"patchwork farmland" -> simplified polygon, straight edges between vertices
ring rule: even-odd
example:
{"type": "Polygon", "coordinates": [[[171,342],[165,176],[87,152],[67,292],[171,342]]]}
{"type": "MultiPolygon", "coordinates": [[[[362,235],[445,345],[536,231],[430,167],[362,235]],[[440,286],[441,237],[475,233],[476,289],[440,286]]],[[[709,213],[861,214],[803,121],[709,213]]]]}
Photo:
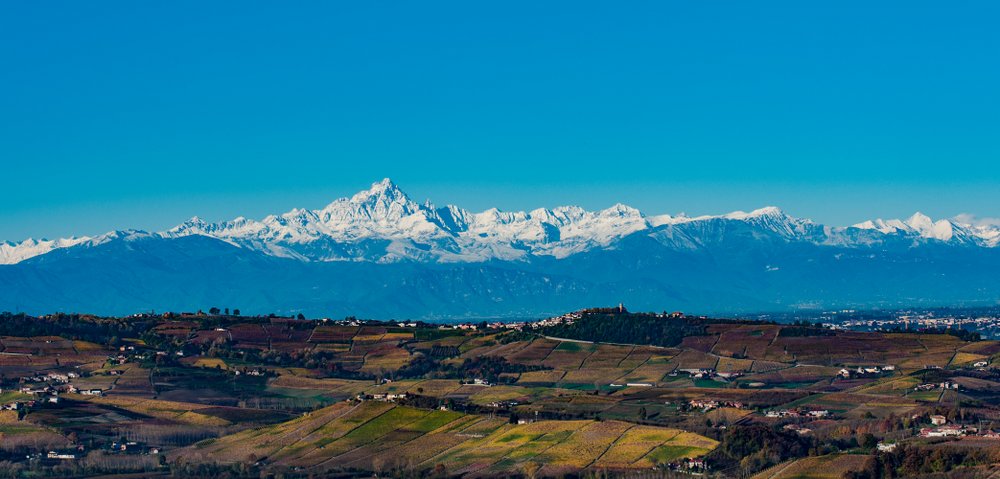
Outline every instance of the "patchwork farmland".
{"type": "Polygon", "coordinates": [[[324,321],[216,315],[124,318],[7,316],[0,332],[0,436],[0,462],[17,476],[29,476],[40,467],[56,468],[68,476],[108,473],[196,475],[205,470],[231,475],[337,476],[366,474],[453,477],[559,477],[584,475],[693,474],[728,477],[856,477],[878,460],[900,474],[934,466],[929,458],[955,454],[988,475],[1000,449],[1000,371],[991,366],[1000,358],[1000,344],[936,332],[849,332],[804,325],[598,312],[581,314],[576,322],[556,329],[477,324],[455,326],[362,320],[324,321]],[[625,334],[651,339],[648,344],[601,343],[601,333],[630,329],[625,334]],[[643,327],[678,336],[657,336],[643,327]]]}
{"type": "Polygon", "coordinates": [[[511,424],[506,420],[447,411],[417,409],[380,402],[341,403],[282,424],[240,433],[217,440],[207,440],[175,453],[179,460],[202,461],[206,459],[237,462],[253,459],[319,473],[346,466],[383,473],[399,470],[443,469],[453,474],[473,477],[516,474],[538,470],[543,475],[555,475],[588,469],[615,470],[645,469],[657,463],[702,456],[714,448],[717,442],[705,437],[674,429],[638,425],[616,421],[538,421],[522,424],[511,424]]]}

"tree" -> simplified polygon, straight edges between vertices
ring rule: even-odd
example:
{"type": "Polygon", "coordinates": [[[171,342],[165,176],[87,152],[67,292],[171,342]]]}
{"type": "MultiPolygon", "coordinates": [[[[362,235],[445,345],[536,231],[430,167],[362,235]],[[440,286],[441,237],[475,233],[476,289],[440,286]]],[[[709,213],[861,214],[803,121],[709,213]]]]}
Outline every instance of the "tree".
{"type": "Polygon", "coordinates": [[[220,309],[216,307],[211,307],[209,310],[209,314],[212,315],[219,315],[220,313],[220,309]]]}
{"type": "Polygon", "coordinates": [[[297,315],[297,319],[300,320],[304,320],[306,319],[304,315],[305,314],[300,313],[297,315]]]}
{"type": "Polygon", "coordinates": [[[877,445],[878,441],[872,433],[866,433],[862,435],[859,445],[863,448],[869,450],[874,449],[877,445]]]}
{"type": "Polygon", "coordinates": [[[233,311],[233,315],[236,316],[240,316],[241,312],[240,313],[240,309],[234,309],[233,311]]]}

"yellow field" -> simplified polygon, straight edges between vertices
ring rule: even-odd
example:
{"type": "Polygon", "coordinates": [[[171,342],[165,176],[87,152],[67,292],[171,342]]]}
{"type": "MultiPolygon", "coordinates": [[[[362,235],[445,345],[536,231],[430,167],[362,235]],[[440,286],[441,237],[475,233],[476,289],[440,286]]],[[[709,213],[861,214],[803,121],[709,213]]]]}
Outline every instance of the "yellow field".
{"type": "Polygon", "coordinates": [[[682,431],[651,451],[633,464],[633,467],[651,467],[657,464],[671,462],[680,459],[697,457],[706,454],[718,445],[718,441],[690,432],[682,431]]]}
{"type": "Polygon", "coordinates": [[[637,382],[654,384],[660,382],[663,378],[673,368],[665,362],[648,362],[626,373],[615,380],[616,383],[620,383],[637,382]]]}
{"type": "Polygon", "coordinates": [[[19,422],[19,415],[18,411],[10,410],[0,410],[0,424],[13,424],[19,422]]]}
{"type": "Polygon", "coordinates": [[[749,372],[751,369],[753,364],[753,360],[747,359],[740,359],[724,357],[719,359],[716,369],[720,372],[735,372],[742,371],[749,372]]]}
{"type": "Polygon", "coordinates": [[[877,382],[871,385],[864,387],[857,392],[867,394],[885,394],[902,395],[908,392],[921,381],[917,378],[907,376],[900,378],[877,382]]]}
{"type": "Polygon", "coordinates": [[[593,383],[606,384],[612,382],[622,375],[623,371],[618,369],[606,368],[584,368],[576,370],[568,370],[560,382],[571,383],[581,383],[588,384],[593,383]]]}
{"type": "Polygon", "coordinates": [[[374,387],[371,381],[352,380],[331,378],[320,379],[298,376],[282,375],[268,381],[268,386],[280,388],[301,389],[342,393],[349,395],[355,395],[374,387]]]}
{"type": "Polygon", "coordinates": [[[224,369],[228,369],[228,365],[221,359],[215,358],[199,358],[192,364],[194,367],[217,368],[224,369]]]}
{"type": "Polygon", "coordinates": [[[394,333],[387,333],[382,336],[382,341],[395,341],[408,340],[413,339],[414,336],[412,332],[396,332],[394,333]]]}
{"type": "Polygon", "coordinates": [[[639,463],[642,458],[664,443],[681,433],[682,431],[673,429],[659,428],[647,426],[635,426],[627,431],[594,463],[597,468],[618,469],[628,468],[634,464],[639,463]]]}
{"type": "Polygon", "coordinates": [[[950,366],[970,366],[976,362],[989,360],[989,356],[982,355],[963,352],[956,352],[952,360],[950,366]]]}
{"type": "Polygon", "coordinates": [[[951,361],[955,355],[953,351],[943,351],[928,353],[906,359],[900,362],[896,367],[911,369],[922,369],[927,366],[931,366],[946,367],[951,361]]]}
{"type": "Polygon", "coordinates": [[[192,425],[207,426],[222,426],[231,425],[229,421],[213,416],[193,412],[207,407],[203,404],[199,404],[119,396],[108,396],[100,397],[71,394],[67,396],[77,400],[81,400],[99,404],[115,406],[133,412],[153,417],[172,420],[192,425]]]}
{"type": "Polygon", "coordinates": [[[571,466],[575,468],[582,468],[592,463],[601,455],[630,428],[632,424],[616,421],[589,423],[575,432],[565,441],[547,450],[535,459],[549,466],[571,466]]]}
{"type": "Polygon", "coordinates": [[[718,361],[716,357],[699,351],[691,350],[686,350],[670,360],[671,369],[690,369],[705,368],[703,369],[715,368],[718,361]]]}
{"type": "Polygon", "coordinates": [[[534,371],[522,373],[518,381],[520,383],[554,383],[560,381],[566,373],[564,371],[550,370],[545,370],[541,371],[534,371]]]}
{"type": "Polygon", "coordinates": [[[350,350],[350,344],[332,343],[320,343],[315,346],[315,351],[345,352],[350,350]]]}
{"type": "Polygon", "coordinates": [[[483,390],[474,394],[469,398],[473,403],[481,405],[496,401],[503,401],[516,400],[523,401],[530,397],[531,391],[524,387],[512,386],[494,386],[481,389],[483,390]]]}
{"type": "Polygon", "coordinates": [[[385,334],[378,334],[364,335],[358,334],[351,339],[355,342],[359,342],[363,343],[368,342],[372,343],[381,341],[384,335],[385,334]]]}
{"type": "Polygon", "coordinates": [[[466,353],[476,348],[490,345],[495,343],[495,335],[491,335],[487,336],[474,337],[459,344],[459,351],[462,353],[466,353]]]}
{"type": "Polygon", "coordinates": [[[225,426],[231,424],[229,421],[213,416],[198,413],[191,411],[189,411],[177,416],[173,419],[192,425],[211,426],[225,426]]]}
{"type": "Polygon", "coordinates": [[[80,352],[89,352],[106,350],[107,348],[101,345],[86,341],[78,340],[73,340],[73,348],[80,352]]]}
{"type": "Polygon", "coordinates": [[[398,369],[404,366],[409,361],[410,353],[404,349],[392,349],[387,351],[378,353],[372,353],[365,356],[364,364],[360,370],[371,373],[379,373],[383,371],[390,371],[398,369]]]}

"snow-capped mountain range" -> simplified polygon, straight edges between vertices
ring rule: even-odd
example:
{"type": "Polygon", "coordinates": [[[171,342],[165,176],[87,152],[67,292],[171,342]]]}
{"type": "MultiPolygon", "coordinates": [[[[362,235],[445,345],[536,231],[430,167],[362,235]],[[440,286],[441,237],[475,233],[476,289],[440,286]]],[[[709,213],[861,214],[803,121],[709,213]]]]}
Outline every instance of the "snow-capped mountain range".
{"type": "Polygon", "coordinates": [[[358,261],[388,263],[409,261],[441,263],[472,263],[492,260],[517,261],[542,256],[560,259],[596,249],[614,249],[619,240],[642,232],[678,249],[706,248],[729,230],[725,225],[742,223],[752,228],[755,236],[764,239],[846,247],[867,247],[902,241],[914,246],[930,243],[995,248],[1000,242],[1000,227],[993,225],[975,225],[955,219],[934,220],[918,212],[906,220],[872,220],[847,227],[829,227],[787,215],[775,206],[714,216],[693,217],[664,215],[646,216],[634,208],[621,204],[599,211],[587,211],[574,205],[526,212],[505,212],[493,208],[477,214],[456,206],[436,207],[429,202],[418,204],[387,178],[348,198],[341,198],[318,210],[295,209],[280,215],[271,215],[258,221],[240,217],[227,222],[209,223],[196,217],[158,234],[132,230],[110,232],[101,236],[0,243],[0,264],[14,264],[60,249],[94,247],[111,241],[150,238],[178,238],[195,235],[211,237],[250,251],[308,262],[358,261]]]}
{"type": "Polygon", "coordinates": [[[93,237],[0,244],[0,310],[35,312],[73,311],[103,314],[129,314],[139,311],[194,310],[223,305],[257,313],[304,313],[310,316],[443,319],[481,317],[537,317],[590,306],[623,302],[638,310],[680,310],[715,313],[826,308],[853,308],[1000,304],[1000,226],[969,218],[934,221],[919,213],[905,220],[874,220],[847,227],[830,227],[790,216],[773,207],[714,216],[646,216],[625,204],[594,212],[573,206],[508,213],[493,209],[476,213],[454,206],[439,207],[413,201],[388,179],[317,210],[298,209],[257,220],[242,218],[212,224],[195,218],[163,232],[117,231],[93,237]]]}

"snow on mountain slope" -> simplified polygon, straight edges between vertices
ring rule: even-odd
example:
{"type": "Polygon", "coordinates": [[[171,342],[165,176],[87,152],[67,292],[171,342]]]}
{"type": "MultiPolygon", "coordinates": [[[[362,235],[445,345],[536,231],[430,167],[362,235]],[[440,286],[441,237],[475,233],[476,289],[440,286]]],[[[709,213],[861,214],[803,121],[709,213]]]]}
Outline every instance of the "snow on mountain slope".
{"type": "MultiPolygon", "coordinates": [[[[996,247],[1000,241],[1000,226],[989,224],[970,224],[959,219],[934,221],[919,212],[906,220],[870,220],[847,228],[822,226],[805,219],[795,218],[772,206],[748,212],[738,211],[722,215],[693,217],[664,215],[645,217],[640,211],[620,203],[601,211],[588,211],[576,206],[507,213],[494,208],[476,214],[452,205],[437,208],[432,203],[418,204],[387,178],[350,197],[338,199],[318,210],[297,209],[255,220],[242,217],[212,224],[195,217],[168,230],[152,234],[166,239],[197,235],[213,237],[234,245],[273,256],[311,262],[356,261],[389,263],[403,261],[436,262],[440,263],[525,260],[535,255],[562,258],[596,249],[613,249],[620,239],[641,232],[666,245],[685,250],[704,248],[733,235],[759,241],[806,242],[819,245],[865,247],[902,239],[918,244],[931,241],[957,245],[996,247]]],[[[151,234],[126,230],[96,237],[0,243],[0,264],[12,264],[62,248],[82,247],[151,234]]]]}
{"type": "Polygon", "coordinates": [[[31,238],[19,243],[8,242],[0,243],[0,264],[14,264],[29,258],[47,253],[55,249],[71,247],[90,240],[92,238],[86,237],[72,237],[67,239],[47,240],[46,239],[36,240],[31,238]]]}
{"type": "Polygon", "coordinates": [[[0,243],[0,264],[15,264],[28,259],[44,255],[53,251],[71,248],[81,248],[92,247],[114,241],[132,241],[153,236],[149,233],[137,230],[120,230],[110,232],[94,237],[74,237],[66,239],[50,240],[43,239],[39,240],[29,239],[19,243],[0,243]]]}
{"type": "Polygon", "coordinates": [[[967,244],[994,248],[997,244],[996,239],[1000,234],[1000,228],[992,227],[976,227],[967,223],[961,223],[956,219],[951,220],[943,219],[935,221],[922,213],[918,212],[905,220],[894,219],[890,220],[875,219],[854,225],[854,228],[877,231],[886,235],[898,235],[959,244],[967,244]]]}

